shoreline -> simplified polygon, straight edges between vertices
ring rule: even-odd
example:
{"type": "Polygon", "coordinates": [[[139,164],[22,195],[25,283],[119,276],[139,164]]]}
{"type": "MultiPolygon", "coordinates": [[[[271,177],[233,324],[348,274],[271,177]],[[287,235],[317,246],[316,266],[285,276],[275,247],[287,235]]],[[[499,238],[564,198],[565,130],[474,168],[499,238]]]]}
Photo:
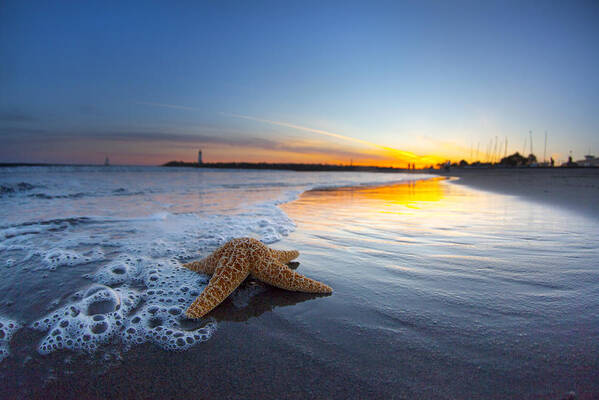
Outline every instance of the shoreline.
{"type": "Polygon", "coordinates": [[[538,169],[526,168],[528,169],[454,169],[450,171],[435,171],[434,174],[449,178],[459,178],[451,182],[455,184],[468,186],[472,188],[507,195],[511,195],[571,210],[595,218],[599,218],[599,169],[593,168],[560,168],[538,169]]]}

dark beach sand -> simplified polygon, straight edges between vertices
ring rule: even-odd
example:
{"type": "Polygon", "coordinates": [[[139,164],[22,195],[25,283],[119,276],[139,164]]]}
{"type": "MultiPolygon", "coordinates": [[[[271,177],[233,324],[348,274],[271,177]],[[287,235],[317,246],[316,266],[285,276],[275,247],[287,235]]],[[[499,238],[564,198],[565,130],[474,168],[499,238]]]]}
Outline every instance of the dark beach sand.
{"type": "MultiPolygon", "coordinates": [[[[548,225],[534,216],[538,209],[542,215],[553,213],[553,209],[467,189],[440,179],[386,187],[306,192],[298,201],[281,206],[298,225],[298,229],[275,247],[300,249],[298,271],[335,287],[331,297],[292,293],[248,282],[210,315],[218,321],[218,330],[211,339],[183,353],[166,352],[151,345],[138,346],[121,355],[73,355],[66,363],[62,352],[43,357],[34,353],[41,334],[24,328],[12,340],[13,355],[0,365],[3,380],[0,388],[3,398],[258,398],[262,399],[329,398],[467,399],[559,399],[572,390],[580,400],[599,397],[599,319],[597,313],[599,287],[596,266],[588,263],[597,255],[593,221],[586,225],[583,218],[575,243],[560,238],[561,224],[578,217],[558,211],[548,225]],[[530,226],[548,233],[540,239],[521,238],[530,226]],[[519,217],[532,215],[525,226],[518,225],[519,217]],[[492,211],[495,205],[503,211],[499,215],[492,211]]],[[[487,179],[464,174],[463,183],[487,185],[487,179]]],[[[521,188],[538,181],[527,172],[520,175],[521,188]]],[[[545,179],[545,186],[532,191],[558,190],[545,179]]],[[[581,189],[587,197],[594,184],[581,189]]],[[[494,179],[496,190],[504,190],[494,179]]],[[[586,176],[575,178],[584,183],[586,176]]]]}
{"type": "Polygon", "coordinates": [[[455,182],[476,188],[504,194],[520,196],[526,198],[555,205],[582,213],[589,217],[599,218],[599,168],[532,168],[510,169],[474,169],[462,168],[444,172],[437,172],[442,176],[460,178],[455,182]]]}

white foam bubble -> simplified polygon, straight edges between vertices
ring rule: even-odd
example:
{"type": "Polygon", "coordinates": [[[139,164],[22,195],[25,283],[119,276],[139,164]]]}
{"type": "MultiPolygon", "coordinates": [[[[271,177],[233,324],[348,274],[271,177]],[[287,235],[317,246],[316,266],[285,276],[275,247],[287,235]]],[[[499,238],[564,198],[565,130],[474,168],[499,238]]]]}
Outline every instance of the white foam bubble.
{"type": "Polygon", "coordinates": [[[60,349],[66,349],[77,351],[94,352],[101,345],[113,338],[123,328],[123,320],[128,314],[141,300],[140,294],[133,289],[125,288],[112,288],[102,285],[93,285],[81,295],[81,300],[73,304],[69,304],[50,314],[32,323],[31,328],[50,332],[42,340],[37,350],[42,354],[47,354],[60,349]]]}
{"type": "Polygon", "coordinates": [[[16,331],[20,328],[20,324],[13,320],[0,316],[0,361],[6,358],[10,353],[9,347],[9,343],[12,337],[16,331]]]}
{"type": "Polygon", "coordinates": [[[185,310],[207,285],[208,277],[180,267],[176,260],[156,261],[148,256],[134,259],[121,258],[108,264],[90,276],[97,283],[85,291],[74,294],[80,300],[65,306],[32,324],[33,328],[50,332],[39,345],[39,352],[44,354],[63,349],[78,351],[94,352],[102,345],[113,341],[122,343],[128,348],[133,345],[150,342],[168,350],[184,350],[211,337],[216,328],[215,321],[190,321],[184,315],[185,310]],[[108,284],[118,284],[123,282],[132,283],[137,282],[141,289],[134,289],[127,287],[111,288],[108,284]]]}
{"type": "Polygon", "coordinates": [[[48,269],[53,270],[60,266],[73,266],[92,262],[101,260],[104,258],[104,254],[101,249],[96,247],[84,252],[80,252],[62,248],[53,248],[43,254],[42,261],[43,259],[44,264],[48,269]]]}
{"type": "MultiPolygon", "coordinates": [[[[198,343],[209,339],[216,329],[216,322],[212,321],[206,322],[189,320],[184,315],[185,310],[191,303],[204,289],[208,281],[208,277],[180,267],[177,261],[173,260],[144,267],[141,277],[146,288],[145,293],[145,304],[127,319],[125,329],[122,336],[123,343],[132,345],[148,341],[168,350],[185,350],[198,343]]],[[[141,261],[148,263],[152,261],[146,259],[141,261]]]]}
{"type": "Polygon", "coordinates": [[[121,255],[99,269],[94,273],[86,276],[97,282],[100,282],[106,285],[111,285],[127,283],[131,284],[139,280],[143,271],[143,264],[141,258],[135,258],[131,256],[121,255]]]}

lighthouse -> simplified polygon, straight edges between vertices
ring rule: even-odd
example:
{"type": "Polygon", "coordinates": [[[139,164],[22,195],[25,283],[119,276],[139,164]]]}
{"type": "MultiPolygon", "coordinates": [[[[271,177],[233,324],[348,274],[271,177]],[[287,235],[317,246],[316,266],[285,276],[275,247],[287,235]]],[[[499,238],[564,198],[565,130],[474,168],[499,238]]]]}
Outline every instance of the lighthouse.
{"type": "Polygon", "coordinates": [[[200,150],[198,150],[198,165],[202,165],[203,161],[202,163],[202,151],[200,150]]]}

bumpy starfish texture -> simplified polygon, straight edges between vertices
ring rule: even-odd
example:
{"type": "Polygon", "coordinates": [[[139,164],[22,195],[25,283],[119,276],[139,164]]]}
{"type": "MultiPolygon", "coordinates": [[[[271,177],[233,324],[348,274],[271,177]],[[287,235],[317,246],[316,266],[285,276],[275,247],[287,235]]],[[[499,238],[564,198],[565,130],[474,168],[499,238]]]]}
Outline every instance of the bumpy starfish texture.
{"type": "Polygon", "coordinates": [[[285,264],[298,257],[300,252],[294,250],[286,251],[270,249],[259,241],[251,238],[237,238],[226,243],[207,257],[199,261],[183,264],[184,267],[197,272],[213,275],[204,291],[199,295],[186,311],[186,317],[191,318],[201,318],[213,309],[229,296],[249,275],[273,286],[292,291],[311,293],[332,293],[332,288],[327,285],[304,276],[289,268],[285,264]]]}

